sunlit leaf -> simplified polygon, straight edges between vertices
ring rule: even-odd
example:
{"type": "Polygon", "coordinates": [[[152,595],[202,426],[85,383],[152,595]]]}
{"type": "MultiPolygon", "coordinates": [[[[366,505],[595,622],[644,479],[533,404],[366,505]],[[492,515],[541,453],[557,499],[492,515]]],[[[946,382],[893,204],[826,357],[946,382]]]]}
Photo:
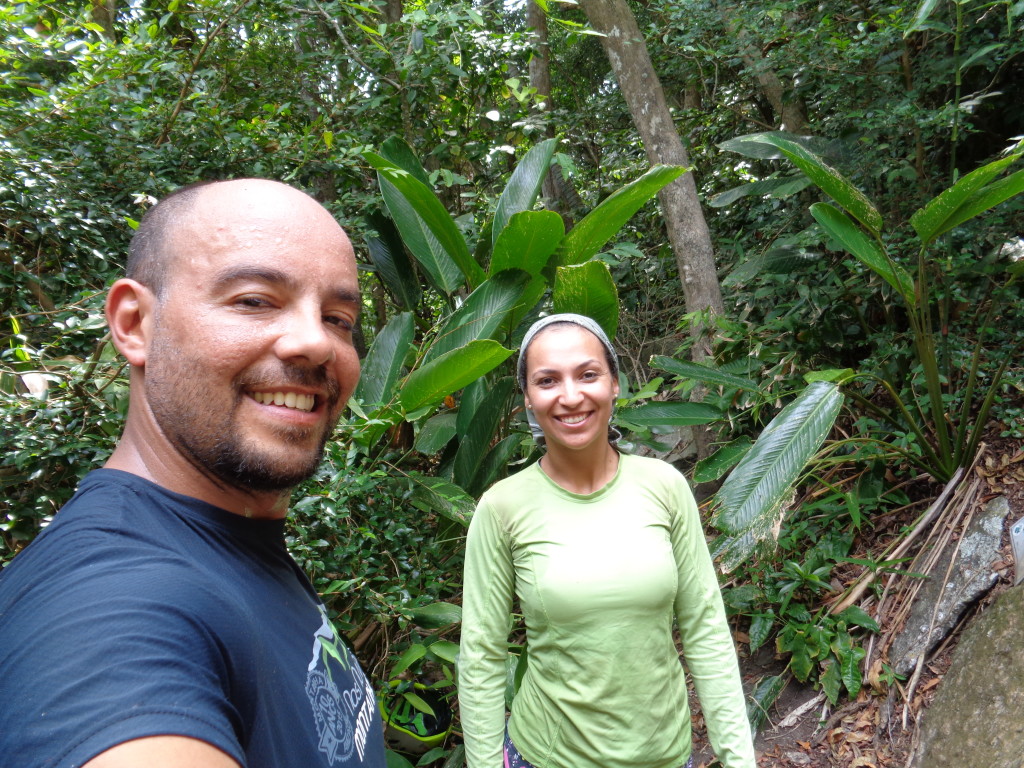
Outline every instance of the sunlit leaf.
{"type": "Polygon", "coordinates": [[[610,339],[614,339],[618,328],[619,316],[619,303],[617,290],[608,267],[603,262],[594,261],[578,266],[557,268],[552,295],[552,302],[555,313],[575,313],[590,317],[598,323],[610,339]]]}
{"type": "Polygon", "coordinates": [[[534,146],[518,163],[496,206],[492,231],[492,242],[496,245],[499,237],[507,224],[514,214],[532,209],[540,192],[541,186],[550,166],[550,162],[557,144],[557,139],[548,139],[534,146]]]}
{"type": "Polygon", "coordinates": [[[400,401],[407,412],[414,411],[429,404],[437,403],[444,397],[464,387],[495,368],[514,353],[493,340],[478,340],[446,353],[413,372],[406,380],[400,391],[400,401]]]}

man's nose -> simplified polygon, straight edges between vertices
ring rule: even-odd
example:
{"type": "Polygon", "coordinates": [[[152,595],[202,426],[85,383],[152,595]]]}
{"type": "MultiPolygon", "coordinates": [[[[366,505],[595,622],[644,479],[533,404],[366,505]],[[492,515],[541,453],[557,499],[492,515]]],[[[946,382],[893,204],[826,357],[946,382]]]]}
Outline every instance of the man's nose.
{"type": "Polygon", "coordinates": [[[324,323],[322,312],[317,308],[297,308],[288,314],[281,334],[275,344],[275,353],[282,360],[302,358],[317,366],[324,365],[332,361],[335,355],[334,341],[324,323]]]}

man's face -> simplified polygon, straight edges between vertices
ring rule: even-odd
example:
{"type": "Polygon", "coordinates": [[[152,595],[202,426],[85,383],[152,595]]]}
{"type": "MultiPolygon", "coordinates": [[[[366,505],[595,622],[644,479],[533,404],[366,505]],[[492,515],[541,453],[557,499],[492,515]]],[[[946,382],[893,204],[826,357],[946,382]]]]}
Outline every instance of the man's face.
{"type": "Polygon", "coordinates": [[[288,490],[313,473],[340,413],[359,379],[359,362],[351,338],[359,307],[356,265],[349,240],[326,211],[296,190],[269,182],[248,180],[216,185],[203,190],[193,212],[172,237],[165,286],[154,313],[144,374],[147,405],[169,444],[200,471],[227,486],[257,493],[288,490]]]}

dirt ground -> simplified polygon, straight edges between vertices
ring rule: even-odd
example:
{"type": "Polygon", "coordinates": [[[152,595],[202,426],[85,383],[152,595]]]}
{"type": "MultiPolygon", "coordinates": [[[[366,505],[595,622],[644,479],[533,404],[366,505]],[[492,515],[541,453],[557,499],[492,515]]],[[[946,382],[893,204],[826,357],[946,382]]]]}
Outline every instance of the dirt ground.
{"type": "MultiPolygon", "coordinates": [[[[825,697],[811,687],[790,680],[769,714],[769,719],[755,740],[760,768],[906,768],[916,744],[920,719],[933,699],[951,662],[959,635],[973,617],[1013,583],[1014,561],[1006,529],[1024,515],[1024,440],[992,440],[973,471],[979,489],[972,503],[978,506],[1001,494],[1008,499],[1010,508],[999,557],[991,566],[1000,576],[992,590],[967,611],[952,634],[927,659],[915,684],[904,681],[890,688],[865,686],[855,701],[840,700],[835,708],[828,706],[825,697]]],[[[785,661],[774,657],[773,648],[762,649],[751,657],[741,656],[741,670],[746,688],[752,688],[761,678],[784,671],[785,661]]],[[[698,703],[691,697],[694,725],[694,764],[700,768],[713,768],[718,765],[712,757],[698,703]]],[[[883,619],[881,635],[887,637],[900,626],[886,626],[883,619]]]]}

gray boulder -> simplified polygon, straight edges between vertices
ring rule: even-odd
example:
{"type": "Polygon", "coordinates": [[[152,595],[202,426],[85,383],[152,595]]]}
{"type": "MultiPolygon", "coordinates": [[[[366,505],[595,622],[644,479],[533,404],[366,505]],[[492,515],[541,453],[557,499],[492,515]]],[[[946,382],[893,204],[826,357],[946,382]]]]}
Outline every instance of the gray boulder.
{"type": "Polygon", "coordinates": [[[974,766],[989,768],[1022,768],[1024,764],[1024,584],[1004,592],[987,611],[972,622],[964,633],[949,671],[941,683],[935,699],[923,717],[920,746],[913,763],[914,768],[966,768],[974,766]]]}

